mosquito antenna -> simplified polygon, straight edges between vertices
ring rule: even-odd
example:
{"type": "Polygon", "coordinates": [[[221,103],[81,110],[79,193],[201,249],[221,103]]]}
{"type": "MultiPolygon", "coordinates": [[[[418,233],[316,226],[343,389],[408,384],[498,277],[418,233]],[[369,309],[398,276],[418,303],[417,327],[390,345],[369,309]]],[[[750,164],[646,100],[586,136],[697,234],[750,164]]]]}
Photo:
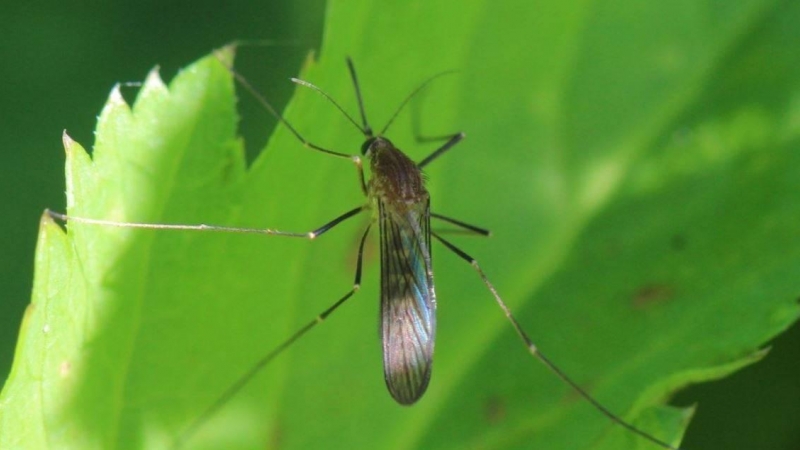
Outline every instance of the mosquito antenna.
{"type": "Polygon", "coordinates": [[[451,74],[457,72],[454,70],[449,70],[441,72],[430,77],[423,82],[404,99],[379,134],[384,135],[390,126],[394,121],[399,114],[412,98],[417,94],[429,84],[436,79],[445,75],[451,74]]]}
{"type": "Polygon", "coordinates": [[[346,59],[348,67],[354,86],[358,104],[360,112],[364,126],[363,128],[365,136],[369,137],[373,137],[373,130],[369,125],[367,120],[364,106],[359,83],[357,77],[356,71],[352,59],[348,56],[346,59]]]}
{"type": "Polygon", "coordinates": [[[360,132],[368,136],[372,135],[371,134],[371,130],[367,128],[363,128],[327,93],[317,86],[309,82],[296,78],[291,78],[291,81],[297,84],[311,89],[315,91],[320,94],[333,104],[360,132]]]}

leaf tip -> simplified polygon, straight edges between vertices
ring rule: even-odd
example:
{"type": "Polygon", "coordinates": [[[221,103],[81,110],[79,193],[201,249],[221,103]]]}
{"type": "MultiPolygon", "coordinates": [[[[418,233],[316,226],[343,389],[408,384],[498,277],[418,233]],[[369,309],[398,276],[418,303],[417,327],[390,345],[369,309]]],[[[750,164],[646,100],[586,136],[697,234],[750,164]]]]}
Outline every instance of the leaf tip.
{"type": "Polygon", "coordinates": [[[212,51],[213,56],[226,68],[232,68],[235,55],[237,47],[239,44],[238,42],[234,41],[218,49],[212,51]]]}
{"type": "Polygon", "coordinates": [[[122,106],[123,105],[127,107],[127,104],[122,95],[121,92],[119,83],[115,84],[110,93],[107,102],[106,107],[122,106]]]}
{"type": "Polygon", "coordinates": [[[684,423],[687,427],[693,418],[696,413],[698,405],[693,403],[692,405],[682,408],[681,407],[682,414],[682,418],[684,423]]]}
{"type": "Polygon", "coordinates": [[[149,72],[145,80],[144,87],[145,91],[146,90],[152,89],[163,90],[167,89],[166,85],[163,80],[160,76],[160,67],[155,65],[149,72]]]}
{"type": "Polygon", "coordinates": [[[71,155],[75,142],[68,134],[67,130],[65,128],[62,133],[62,143],[64,147],[64,150],[68,158],[71,155]]]}
{"type": "Polygon", "coordinates": [[[41,217],[40,218],[40,228],[42,228],[54,222],[54,220],[50,213],[50,209],[45,209],[42,213],[41,217]]]}
{"type": "Polygon", "coordinates": [[[763,359],[771,352],[772,348],[771,346],[768,346],[757,350],[750,355],[748,357],[752,364],[756,363],[763,359]]]}
{"type": "Polygon", "coordinates": [[[117,114],[129,112],[130,108],[127,102],[124,98],[121,91],[121,83],[116,83],[109,94],[107,100],[100,113],[96,130],[95,131],[97,134],[102,123],[106,121],[110,117],[117,114]]]}

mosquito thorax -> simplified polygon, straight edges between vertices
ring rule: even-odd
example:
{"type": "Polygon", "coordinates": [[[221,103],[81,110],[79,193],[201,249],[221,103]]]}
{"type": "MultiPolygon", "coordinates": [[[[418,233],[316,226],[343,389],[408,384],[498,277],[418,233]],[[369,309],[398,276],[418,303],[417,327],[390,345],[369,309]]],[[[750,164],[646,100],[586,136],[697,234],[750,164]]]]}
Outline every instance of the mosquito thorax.
{"type": "Polygon", "coordinates": [[[428,200],[428,194],[424,187],[424,179],[420,170],[416,163],[409,158],[392,144],[388,139],[381,137],[371,137],[363,144],[366,149],[364,153],[370,160],[370,166],[372,173],[372,178],[370,182],[370,188],[372,195],[378,196],[391,203],[414,203],[428,200]]]}

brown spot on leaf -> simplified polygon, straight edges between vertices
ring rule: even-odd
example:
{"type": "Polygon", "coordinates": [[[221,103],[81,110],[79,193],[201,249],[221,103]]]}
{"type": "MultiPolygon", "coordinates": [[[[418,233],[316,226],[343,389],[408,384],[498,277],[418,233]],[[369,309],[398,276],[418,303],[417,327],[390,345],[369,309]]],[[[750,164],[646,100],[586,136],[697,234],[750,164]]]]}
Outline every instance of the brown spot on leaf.
{"type": "Polygon", "coordinates": [[[685,248],[687,243],[684,235],[680,234],[676,234],[671,237],[670,244],[671,248],[676,251],[681,251],[685,248]]]}
{"type": "Polygon", "coordinates": [[[488,423],[493,425],[502,422],[506,416],[506,412],[505,403],[501,397],[497,396],[492,396],[487,399],[484,404],[484,415],[488,423]]]}
{"type": "Polygon", "coordinates": [[[264,449],[276,449],[281,448],[284,440],[283,437],[283,428],[278,421],[270,426],[270,432],[266,442],[265,442],[264,449]]]}
{"type": "Polygon", "coordinates": [[[671,299],[674,295],[674,289],[669,285],[657,283],[653,283],[642,286],[638,289],[633,296],[632,303],[634,309],[646,309],[656,304],[663,303],[671,299]]]}

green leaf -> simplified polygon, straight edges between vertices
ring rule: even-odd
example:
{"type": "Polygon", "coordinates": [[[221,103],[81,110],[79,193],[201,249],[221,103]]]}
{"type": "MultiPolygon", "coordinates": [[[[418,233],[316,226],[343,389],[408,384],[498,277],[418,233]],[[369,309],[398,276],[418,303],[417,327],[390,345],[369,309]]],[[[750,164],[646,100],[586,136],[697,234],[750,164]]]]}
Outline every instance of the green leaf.
{"type": "MultiPolygon", "coordinates": [[[[688,384],[719,378],[762,357],[761,346],[796,320],[800,254],[794,226],[800,216],[800,120],[800,63],[794,49],[800,6],[758,0],[717,3],[686,0],[672,3],[596,2],[592,4],[468,2],[420,6],[333,2],[329,10],[326,41],[319,61],[309,61],[303,75],[353,112],[356,106],[343,58],[350,54],[356,61],[370,123],[380,130],[403,99],[424,79],[442,70],[460,68],[459,74],[437,80],[416,102],[425,134],[438,135],[463,130],[468,138],[427,169],[433,211],[491,228],[493,238],[449,238],[475,257],[542,351],[609,409],[663,440],[679,443],[691,409],[663,406],[670,394],[688,384]]],[[[23,326],[13,370],[0,398],[0,448],[165,448],[252,364],[350,289],[358,240],[369,217],[344,222],[316,241],[262,236],[117,228],[71,223],[66,234],[48,218],[42,219],[33,300],[23,326]]],[[[366,253],[363,289],[350,302],[283,354],[190,438],[188,448],[447,448],[654,449],[658,447],[612,424],[527,354],[473,269],[442,247],[433,248],[440,318],[433,378],[427,395],[412,408],[398,407],[384,390],[376,325],[379,276],[374,238],[366,253]]],[[[66,137],[69,214],[110,220],[164,223],[205,223],[309,231],[364,201],[351,163],[305,149],[285,127],[279,127],[254,165],[246,169],[236,129],[233,82],[213,55],[191,66],[166,87],[151,74],[131,110],[115,89],[101,116],[91,160],[80,146],[66,137]]],[[[361,135],[330,105],[310,90],[299,90],[285,115],[307,139],[332,150],[357,154],[361,135]]],[[[410,108],[388,131],[395,144],[417,161],[433,150],[413,143],[410,108]]]]}

